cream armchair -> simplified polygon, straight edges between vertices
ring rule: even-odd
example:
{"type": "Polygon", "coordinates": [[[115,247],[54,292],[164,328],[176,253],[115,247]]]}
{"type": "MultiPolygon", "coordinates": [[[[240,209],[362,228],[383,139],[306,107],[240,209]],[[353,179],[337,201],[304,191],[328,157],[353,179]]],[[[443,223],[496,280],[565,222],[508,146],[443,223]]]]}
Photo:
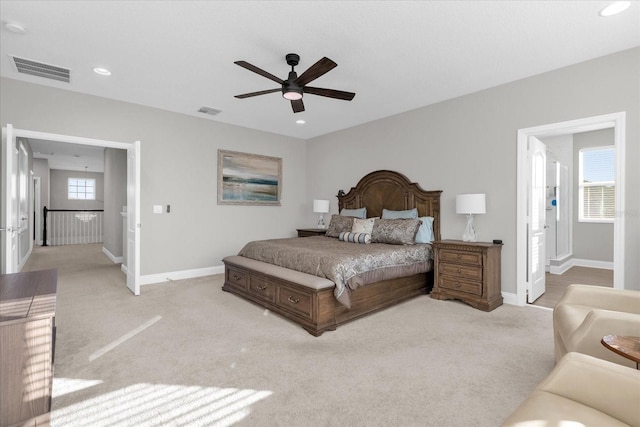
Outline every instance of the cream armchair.
{"type": "Polygon", "coordinates": [[[567,352],[578,352],[623,365],[635,368],[635,362],[625,358],[604,347],[601,343],[602,336],[611,335],[640,336],[640,292],[585,285],[574,284],[569,286],[563,297],[556,305],[553,312],[553,319],[555,350],[555,359],[557,363],[567,352]]]}
{"type": "Polygon", "coordinates": [[[640,410],[637,405],[640,400],[640,371],[586,355],[577,353],[568,353],[559,362],[546,379],[542,381],[532,393],[503,423],[502,427],[567,426],[584,426],[588,427],[615,426],[640,426],[640,410]]]}

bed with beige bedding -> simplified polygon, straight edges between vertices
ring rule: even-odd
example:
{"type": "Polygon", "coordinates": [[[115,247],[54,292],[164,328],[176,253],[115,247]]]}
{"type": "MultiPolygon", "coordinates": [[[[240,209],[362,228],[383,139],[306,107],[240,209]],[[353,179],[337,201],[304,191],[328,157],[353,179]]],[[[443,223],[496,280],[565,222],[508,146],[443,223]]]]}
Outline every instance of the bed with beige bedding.
{"type": "Polygon", "coordinates": [[[362,220],[347,216],[333,215],[325,236],[268,240],[249,242],[236,256],[225,257],[225,282],[223,289],[262,306],[297,323],[317,337],[327,330],[335,330],[339,325],[430,291],[433,285],[433,265],[431,244],[415,242],[416,230],[424,231],[424,219],[429,217],[431,239],[440,239],[440,191],[425,191],[397,172],[383,170],[370,173],[364,177],[346,194],[340,191],[338,197],[340,211],[348,213],[366,207],[367,218],[378,218],[390,212],[416,210],[418,219],[390,219],[362,220]],[[375,227],[367,233],[351,233],[355,222],[375,227]],[[363,237],[374,241],[365,243],[363,237]]]}

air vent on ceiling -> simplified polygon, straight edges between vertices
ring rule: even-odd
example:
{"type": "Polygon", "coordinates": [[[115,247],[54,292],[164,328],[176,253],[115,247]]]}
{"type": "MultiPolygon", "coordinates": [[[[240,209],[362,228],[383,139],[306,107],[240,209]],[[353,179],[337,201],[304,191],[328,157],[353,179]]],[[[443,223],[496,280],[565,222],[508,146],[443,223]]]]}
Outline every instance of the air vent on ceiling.
{"type": "Polygon", "coordinates": [[[12,56],[15,65],[18,72],[35,76],[52,79],[65,82],[70,82],[70,70],[68,69],[52,65],[23,58],[12,56]]]}
{"type": "Polygon", "coordinates": [[[210,107],[202,106],[198,111],[198,112],[214,116],[222,112],[222,110],[216,109],[210,107]]]}

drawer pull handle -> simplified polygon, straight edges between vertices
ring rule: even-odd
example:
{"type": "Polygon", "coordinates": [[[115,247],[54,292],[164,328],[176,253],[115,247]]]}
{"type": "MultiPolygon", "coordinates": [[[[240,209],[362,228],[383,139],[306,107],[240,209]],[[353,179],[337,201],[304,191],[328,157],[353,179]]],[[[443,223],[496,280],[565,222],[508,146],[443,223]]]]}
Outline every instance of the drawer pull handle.
{"type": "Polygon", "coordinates": [[[461,269],[459,267],[457,270],[457,273],[461,273],[461,269]]]}
{"type": "Polygon", "coordinates": [[[293,304],[295,304],[299,303],[300,299],[298,298],[293,298],[292,296],[288,296],[288,301],[293,304]]]}
{"type": "Polygon", "coordinates": [[[256,285],[257,289],[263,291],[265,291],[267,288],[267,286],[265,285],[256,285]]]}
{"type": "Polygon", "coordinates": [[[232,276],[233,279],[235,280],[239,280],[243,277],[237,274],[235,272],[232,276]]]}
{"type": "Polygon", "coordinates": [[[462,257],[461,253],[460,255],[459,253],[457,256],[458,259],[461,259],[462,257]]]}

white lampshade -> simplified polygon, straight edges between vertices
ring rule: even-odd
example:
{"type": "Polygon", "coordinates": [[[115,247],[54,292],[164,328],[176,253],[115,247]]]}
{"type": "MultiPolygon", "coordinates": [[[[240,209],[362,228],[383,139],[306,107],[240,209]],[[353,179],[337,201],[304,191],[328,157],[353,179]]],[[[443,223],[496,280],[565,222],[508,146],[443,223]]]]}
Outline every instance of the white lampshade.
{"type": "Polygon", "coordinates": [[[485,194],[462,194],[456,196],[456,214],[486,214],[486,209],[485,194]]]}
{"type": "Polygon", "coordinates": [[[330,201],[328,200],[314,200],[313,203],[313,211],[316,213],[328,213],[329,211],[330,205],[330,201]]]}

